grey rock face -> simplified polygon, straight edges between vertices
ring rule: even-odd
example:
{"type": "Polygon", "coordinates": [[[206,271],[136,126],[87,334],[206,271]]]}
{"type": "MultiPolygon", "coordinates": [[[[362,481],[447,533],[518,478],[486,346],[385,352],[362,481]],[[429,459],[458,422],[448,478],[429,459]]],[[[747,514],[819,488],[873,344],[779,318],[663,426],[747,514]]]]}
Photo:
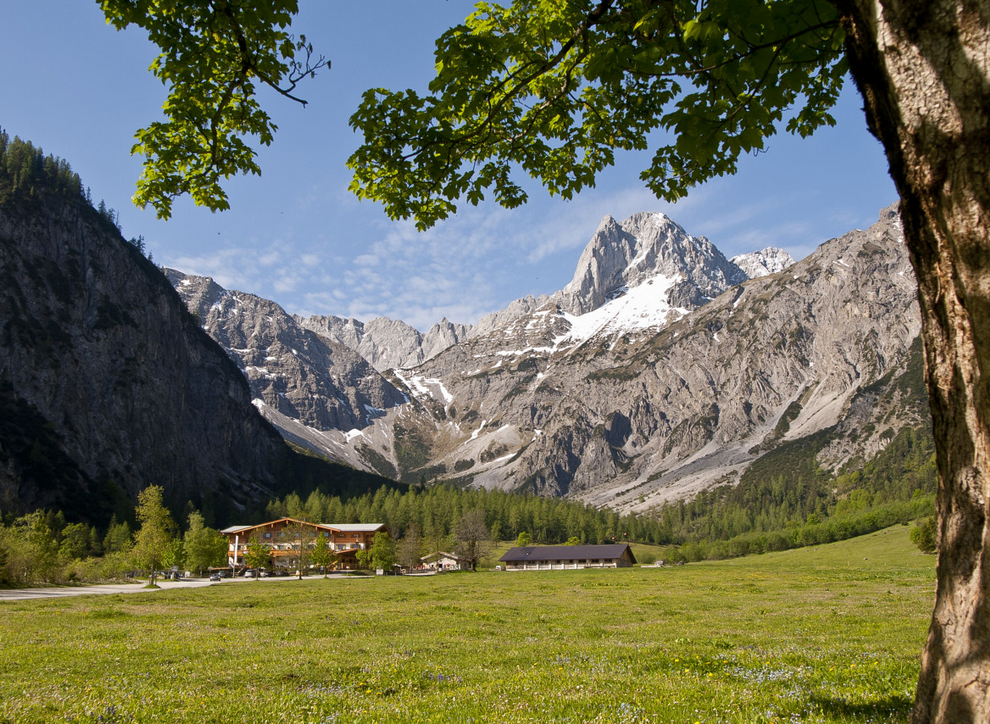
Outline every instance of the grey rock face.
{"type": "Polygon", "coordinates": [[[524,298],[515,300],[504,309],[485,316],[471,329],[468,335],[469,338],[480,337],[498,330],[512,323],[514,320],[537,311],[550,303],[552,299],[547,295],[541,295],[538,297],[528,296],[524,298]]]}
{"type": "Polygon", "coordinates": [[[752,279],[780,272],[791,266],[795,263],[793,258],[784,250],[772,247],[768,247],[759,251],[733,257],[730,261],[738,266],[748,277],[752,279]]]}
{"type": "MultiPolygon", "coordinates": [[[[124,513],[141,489],[152,483],[163,485],[168,500],[179,505],[213,492],[235,506],[270,494],[276,457],[286,452],[283,441],[252,407],[250,391],[241,373],[217,345],[200,330],[162,274],[82,200],[59,197],[44,197],[27,202],[9,201],[0,207],[0,380],[4,402],[21,415],[0,440],[0,509],[21,512],[47,506],[62,508],[71,517],[107,524],[112,512],[124,513]],[[43,474],[31,463],[18,458],[18,433],[43,424],[35,444],[45,443],[43,474]]],[[[215,295],[216,289],[203,288],[204,296],[215,295]]]]}
{"type": "Polygon", "coordinates": [[[726,291],[693,311],[663,324],[638,326],[620,314],[575,336],[575,331],[636,291],[630,288],[610,301],[605,292],[651,274],[648,265],[628,264],[622,273],[614,268],[645,253],[663,266],[671,259],[693,258],[675,239],[670,250],[638,246],[622,235],[654,221],[641,215],[630,225],[605,220],[567,292],[579,310],[584,299],[604,298],[603,306],[578,317],[551,302],[513,317],[488,333],[475,335],[402,376],[400,382],[414,401],[402,414],[403,441],[417,440],[417,455],[397,451],[388,434],[389,419],[380,420],[377,452],[411,478],[426,469],[476,485],[580,497],[596,504],[642,509],[735,478],[752,460],[784,442],[837,426],[837,437],[819,459],[833,469],[857,455],[872,457],[890,437],[858,434],[848,422],[854,418],[868,429],[865,416],[882,414],[887,427],[923,424],[925,411],[897,404],[897,382],[907,373],[920,327],[915,285],[895,212],[888,208],[875,226],[823,244],[814,254],[785,271],[729,286],[741,274],[710,253],[699,263],[677,267],[687,278],[695,268],[705,271],[689,283],[702,294],[726,291]],[[861,403],[869,389],[873,395],[887,384],[895,401],[882,410],[861,403]]]}
{"type": "Polygon", "coordinates": [[[469,325],[454,324],[445,319],[435,325],[424,335],[406,323],[385,318],[374,319],[366,324],[354,319],[344,319],[332,316],[314,316],[306,318],[296,315],[295,320],[300,326],[346,346],[363,357],[378,371],[415,366],[466,337],[470,329],[469,325]]]}
{"type": "Polygon", "coordinates": [[[386,368],[413,366],[420,363],[424,357],[422,349],[422,336],[417,330],[406,323],[385,318],[377,318],[365,324],[365,335],[356,351],[367,359],[375,359],[377,364],[386,368]]]}
{"type": "Polygon", "coordinates": [[[250,384],[254,397],[263,401],[268,408],[318,430],[347,430],[363,428],[387,409],[403,403],[405,398],[364,359],[348,347],[302,327],[277,304],[254,295],[221,289],[212,279],[187,275],[171,269],[165,272],[210,336],[222,346],[243,371],[250,384]]]}
{"type": "MultiPolygon", "coordinates": [[[[468,337],[471,331],[471,326],[451,322],[444,317],[439,323],[433,325],[424,336],[422,344],[423,361],[432,358],[444,350],[459,343],[468,337]]],[[[401,366],[408,367],[413,365],[406,364],[401,366]]]]}
{"type": "Polygon", "coordinates": [[[294,315],[295,322],[305,328],[309,329],[326,338],[344,345],[356,351],[365,333],[364,328],[364,323],[358,320],[350,318],[346,319],[333,316],[322,316],[302,317],[298,315],[294,315]]]}

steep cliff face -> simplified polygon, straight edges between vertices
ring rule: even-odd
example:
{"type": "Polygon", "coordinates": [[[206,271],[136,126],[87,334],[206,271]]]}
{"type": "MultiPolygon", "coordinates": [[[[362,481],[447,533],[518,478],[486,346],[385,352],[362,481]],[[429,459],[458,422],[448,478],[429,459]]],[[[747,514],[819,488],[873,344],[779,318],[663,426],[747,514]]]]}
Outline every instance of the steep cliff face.
{"type": "Polygon", "coordinates": [[[406,399],[364,359],[350,348],[303,327],[277,304],[251,294],[223,289],[211,279],[188,275],[169,269],[166,275],[211,337],[219,343],[242,370],[250,385],[254,399],[264,403],[262,410],[267,414],[271,411],[319,430],[347,430],[364,428],[386,409],[402,404],[406,399]]]}
{"type": "Polygon", "coordinates": [[[122,510],[149,484],[163,485],[170,502],[200,501],[208,494],[236,506],[261,498],[275,483],[275,468],[286,449],[279,435],[252,407],[250,390],[242,374],[214,341],[201,331],[163,275],[82,199],[47,196],[43,191],[34,197],[9,199],[0,208],[0,399],[6,413],[0,436],[0,509],[21,512],[44,506],[61,508],[70,516],[104,524],[113,512],[122,510]]]}

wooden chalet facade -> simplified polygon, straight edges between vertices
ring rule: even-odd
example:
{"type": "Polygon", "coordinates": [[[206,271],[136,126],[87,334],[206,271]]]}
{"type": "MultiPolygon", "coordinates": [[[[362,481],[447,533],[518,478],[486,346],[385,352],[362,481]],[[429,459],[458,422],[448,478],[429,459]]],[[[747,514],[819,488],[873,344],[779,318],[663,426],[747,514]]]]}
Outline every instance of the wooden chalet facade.
{"type": "Polygon", "coordinates": [[[313,530],[313,537],[309,542],[310,550],[315,544],[316,537],[326,537],[329,549],[337,554],[339,565],[344,568],[356,568],[356,552],[370,548],[374,537],[379,532],[389,533],[385,524],[317,524],[290,518],[284,518],[252,526],[231,526],[220,532],[228,538],[228,565],[235,569],[245,568],[244,557],[249,541],[254,539],[271,547],[273,563],[276,568],[289,566],[299,557],[296,548],[298,541],[287,539],[285,529],[299,525],[313,530]]]}
{"type": "Polygon", "coordinates": [[[538,546],[513,547],[498,560],[505,565],[506,570],[559,570],[570,569],[631,567],[636,561],[629,544],[609,544],[607,545],[538,546]]]}

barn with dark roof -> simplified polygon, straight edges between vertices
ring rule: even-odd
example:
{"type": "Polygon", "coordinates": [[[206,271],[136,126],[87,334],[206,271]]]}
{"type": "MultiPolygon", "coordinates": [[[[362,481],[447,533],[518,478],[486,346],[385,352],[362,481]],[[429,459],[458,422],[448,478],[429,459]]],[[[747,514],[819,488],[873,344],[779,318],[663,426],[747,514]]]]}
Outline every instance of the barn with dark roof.
{"type": "Polygon", "coordinates": [[[637,562],[628,544],[610,544],[606,545],[539,546],[513,547],[498,560],[505,565],[506,570],[561,570],[568,569],[629,567],[637,562]]]}

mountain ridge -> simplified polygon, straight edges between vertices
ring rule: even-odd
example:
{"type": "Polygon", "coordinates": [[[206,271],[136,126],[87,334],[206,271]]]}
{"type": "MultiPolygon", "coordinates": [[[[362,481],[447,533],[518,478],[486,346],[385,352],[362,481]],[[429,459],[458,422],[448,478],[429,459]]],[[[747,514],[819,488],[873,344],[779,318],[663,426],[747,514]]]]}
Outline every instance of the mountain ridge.
{"type": "MultiPolygon", "coordinates": [[[[597,505],[643,510],[739,477],[750,463],[787,441],[837,427],[853,411],[857,392],[910,364],[912,344],[919,328],[914,285],[893,208],[884,210],[875,226],[829,241],[796,265],[785,252],[772,248],[736,258],[751,271],[724,257],[705,237],[693,237],[662,214],[640,213],[621,222],[605,216],[581,256],[571,283],[555,294],[524,298],[448,337],[455,342],[412,367],[397,365],[382,374],[404,396],[402,402],[383,409],[363,427],[331,429],[267,412],[284,433],[346,463],[409,481],[450,480],[463,484],[577,497],[597,505]]],[[[821,461],[836,468],[883,448],[880,436],[851,441],[848,431],[834,438],[821,461]]],[[[897,425],[924,424],[923,414],[893,414],[897,425]]]]}

